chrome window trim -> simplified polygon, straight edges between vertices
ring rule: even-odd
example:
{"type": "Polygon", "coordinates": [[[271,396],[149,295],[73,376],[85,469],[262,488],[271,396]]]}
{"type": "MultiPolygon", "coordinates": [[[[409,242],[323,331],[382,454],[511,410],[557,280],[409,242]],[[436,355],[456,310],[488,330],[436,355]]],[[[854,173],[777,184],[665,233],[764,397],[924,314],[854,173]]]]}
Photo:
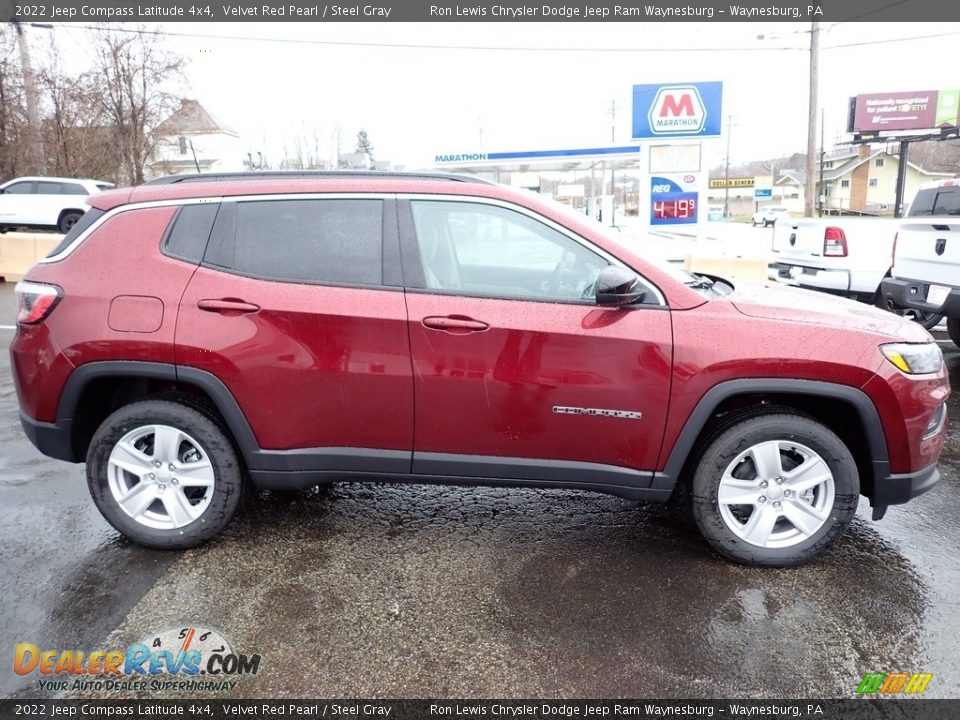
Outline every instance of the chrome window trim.
{"type": "Polygon", "coordinates": [[[257,194],[195,198],[181,198],[133,203],[118,206],[109,210],[61,251],[55,255],[41,259],[38,264],[48,264],[62,261],[75,251],[83,241],[113,217],[125,212],[152,208],[212,203],[282,200],[354,199],[382,199],[442,201],[491,205],[518,212],[560,233],[590,251],[596,253],[612,264],[636,273],[642,282],[654,292],[659,306],[668,307],[664,294],[656,284],[615,256],[566,227],[537,212],[517,203],[493,198],[464,194],[434,193],[354,192],[345,193],[339,192],[309,192],[257,194]]]}
{"type": "Polygon", "coordinates": [[[71,243],[57,254],[40,259],[37,264],[48,264],[58,262],[64,259],[74,252],[79,245],[102,225],[110,219],[124,212],[152,208],[221,202],[222,198],[186,198],[126,204],[115,207],[106,212],[88,228],[74,239],[71,243]]]}
{"type": "Polygon", "coordinates": [[[39,263],[53,263],[65,259],[91,234],[111,218],[124,212],[152,208],[198,204],[268,200],[323,199],[391,199],[396,197],[396,193],[374,192],[326,193],[322,192],[308,193],[257,194],[195,198],[181,198],[125,204],[112,208],[76,238],[65,248],[55,255],[41,259],[39,263]]]}

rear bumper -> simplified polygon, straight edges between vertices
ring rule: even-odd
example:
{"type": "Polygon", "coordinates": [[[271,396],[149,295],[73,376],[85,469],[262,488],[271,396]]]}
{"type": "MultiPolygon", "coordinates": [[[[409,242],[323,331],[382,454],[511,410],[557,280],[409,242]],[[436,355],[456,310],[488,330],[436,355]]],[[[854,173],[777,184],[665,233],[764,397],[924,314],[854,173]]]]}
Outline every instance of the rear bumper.
{"type": "Polygon", "coordinates": [[[35,447],[44,455],[69,462],[77,462],[73,455],[71,443],[72,420],[63,420],[52,423],[41,422],[31,418],[21,411],[20,416],[20,422],[25,434],[35,447]]]}
{"type": "Polygon", "coordinates": [[[768,278],[799,287],[840,292],[850,292],[850,273],[846,270],[820,268],[781,262],[776,262],[768,264],[768,278]]]}
{"type": "Polygon", "coordinates": [[[926,302],[927,293],[931,284],[922,281],[887,278],[882,281],[880,291],[885,302],[891,302],[897,306],[925,311],[929,313],[942,314],[952,318],[960,317],[960,288],[953,288],[942,305],[934,305],[926,302]]]}
{"type": "Polygon", "coordinates": [[[928,491],[938,482],[940,475],[937,465],[933,465],[925,469],[912,473],[891,475],[877,480],[874,487],[870,504],[874,507],[885,507],[890,505],[903,504],[928,491]]]}

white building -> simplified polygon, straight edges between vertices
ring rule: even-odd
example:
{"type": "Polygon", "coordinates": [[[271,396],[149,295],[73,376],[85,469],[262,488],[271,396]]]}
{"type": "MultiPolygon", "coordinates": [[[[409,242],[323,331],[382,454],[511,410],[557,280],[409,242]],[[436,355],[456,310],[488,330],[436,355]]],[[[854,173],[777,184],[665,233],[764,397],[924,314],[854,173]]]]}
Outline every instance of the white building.
{"type": "Polygon", "coordinates": [[[196,100],[182,98],[180,108],[155,128],[152,135],[159,140],[149,167],[153,177],[176,173],[211,172],[226,172],[241,171],[245,169],[241,140],[238,133],[215,117],[196,100]]]}

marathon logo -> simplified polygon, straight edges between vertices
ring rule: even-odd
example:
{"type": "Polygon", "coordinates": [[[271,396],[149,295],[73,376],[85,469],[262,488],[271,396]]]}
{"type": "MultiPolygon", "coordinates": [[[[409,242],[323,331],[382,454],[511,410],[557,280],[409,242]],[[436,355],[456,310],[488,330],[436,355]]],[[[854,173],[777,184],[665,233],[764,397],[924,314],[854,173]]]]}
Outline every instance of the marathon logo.
{"type": "Polygon", "coordinates": [[[487,160],[488,158],[486,153],[466,153],[464,154],[443,154],[435,156],[435,163],[445,163],[468,162],[487,160]]]}

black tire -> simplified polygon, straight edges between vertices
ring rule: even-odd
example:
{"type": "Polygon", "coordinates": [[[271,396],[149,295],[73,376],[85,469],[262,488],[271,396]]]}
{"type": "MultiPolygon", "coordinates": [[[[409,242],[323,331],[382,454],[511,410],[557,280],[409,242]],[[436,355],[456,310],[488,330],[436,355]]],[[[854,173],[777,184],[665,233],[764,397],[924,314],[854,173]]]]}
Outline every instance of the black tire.
{"type": "Polygon", "coordinates": [[[769,413],[746,415],[743,419],[730,423],[705,446],[697,461],[691,483],[692,512],[696,523],[706,541],[720,554],[733,561],[747,565],[774,567],[796,566],[812,560],[837,541],[851,523],[858,505],[860,483],[856,464],[847,446],[826,426],[808,417],[790,412],[774,411],[769,413]],[[727,468],[739,455],[752,446],[769,440],[779,440],[801,444],[818,454],[828,466],[834,480],[834,502],[823,525],[809,537],[795,544],[778,548],[764,547],[747,542],[732,531],[721,515],[718,498],[720,481],[727,468]]]}
{"type": "Polygon", "coordinates": [[[960,349],[960,318],[948,318],[946,325],[948,334],[954,344],[960,349]]]}
{"type": "Polygon", "coordinates": [[[108,416],[95,433],[87,453],[87,475],[90,492],[99,511],[112,526],[132,542],[154,549],[186,549],[206,542],[224,530],[237,512],[244,485],[242,468],[233,445],[219,425],[209,416],[183,404],[164,400],[147,400],[124,406],[108,416]],[[207,455],[213,470],[214,480],[211,499],[205,511],[191,523],[176,529],[163,529],[147,527],[128,515],[118,504],[110,490],[107,469],[111,452],[119,440],[138,427],[154,424],[165,425],[179,429],[197,440],[207,455]]]}
{"type": "Polygon", "coordinates": [[[82,217],[83,213],[78,211],[66,211],[61,216],[58,224],[58,228],[61,233],[65,234],[69,232],[80,218],[82,217]]]}
{"type": "Polygon", "coordinates": [[[943,318],[942,314],[931,313],[921,310],[910,308],[904,308],[885,302],[881,296],[878,302],[878,306],[884,309],[909,319],[921,325],[924,329],[931,330],[941,322],[943,318]]]}

